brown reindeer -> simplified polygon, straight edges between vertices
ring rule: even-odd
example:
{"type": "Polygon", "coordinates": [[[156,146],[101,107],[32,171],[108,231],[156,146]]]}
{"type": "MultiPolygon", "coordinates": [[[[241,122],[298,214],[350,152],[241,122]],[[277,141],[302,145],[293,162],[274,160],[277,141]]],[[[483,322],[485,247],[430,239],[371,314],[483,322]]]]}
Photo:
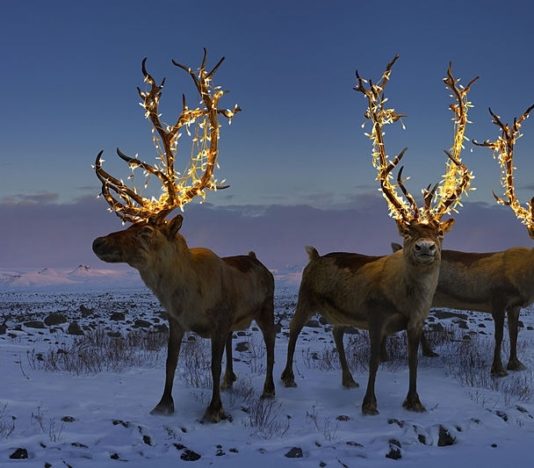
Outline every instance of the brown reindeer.
{"type": "MultiPolygon", "coordinates": [[[[507,369],[514,371],[526,369],[517,356],[518,325],[520,310],[534,302],[534,249],[515,247],[500,252],[478,253],[443,250],[438,285],[431,305],[437,308],[442,307],[491,313],[494,320],[495,334],[495,343],[493,360],[491,370],[492,375],[499,377],[508,375],[501,361],[501,348],[505,316],[507,316],[510,345],[510,351],[507,369]]],[[[501,131],[501,135],[495,141],[475,142],[475,144],[493,149],[502,169],[503,174],[501,179],[506,199],[493,195],[499,204],[510,206],[520,221],[526,225],[530,237],[534,239],[534,197],[527,208],[523,207],[517,198],[514,183],[514,171],[513,154],[516,141],[520,136],[521,125],[528,117],[534,104],[510,125],[502,122],[499,117],[490,110],[493,122],[501,131]]],[[[352,379],[346,362],[341,361],[343,381],[352,379]]],[[[422,335],[422,345],[428,356],[434,354],[428,342],[422,335]]],[[[395,252],[402,249],[401,245],[393,243],[392,247],[395,252]]],[[[343,330],[338,330],[339,338],[342,344],[343,330]]]]}
{"type": "MultiPolygon", "coordinates": [[[[464,89],[459,88],[450,68],[445,82],[458,99],[451,107],[456,117],[456,136],[443,185],[423,190],[424,206],[418,208],[415,199],[406,189],[401,179],[402,167],[395,186],[391,180],[391,173],[404,155],[404,150],[391,161],[386,153],[383,140],[383,125],[397,121],[401,117],[394,110],[385,108],[384,88],[390,77],[391,69],[398,57],[395,57],[388,65],[380,81],[376,84],[370,83],[368,87],[358,74],[355,89],[366,96],[368,104],[366,116],[372,122],[373,162],[377,170],[382,192],[404,240],[404,251],[386,256],[374,257],[353,253],[336,252],[320,256],[314,247],[306,247],[310,260],[304,270],[295,314],[291,321],[287,360],[281,379],[287,387],[296,386],[292,365],[297,338],[302,328],[311,315],[318,312],[336,327],[354,326],[369,330],[371,346],[368,384],[362,407],[363,414],[378,414],[374,388],[376,375],[380,359],[380,347],[384,336],[406,328],[408,334],[409,388],[403,407],[415,411],[425,411],[416,390],[417,372],[417,351],[424,321],[427,316],[438,279],[442,236],[452,227],[453,220],[441,221],[459,202],[461,194],[468,189],[472,176],[460,159],[463,135],[467,121],[467,94],[473,81],[464,89]],[[438,203],[432,206],[434,195],[438,203]],[[398,186],[405,199],[397,191],[398,186]]],[[[347,368],[345,355],[339,334],[335,334],[341,362],[347,368]]],[[[344,380],[349,377],[344,372],[344,380]]]]}
{"type": "Polygon", "coordinates": [[[124,262],[137,269],[146,285],[151,289],[168,313],[170,330],[164,391],[160,401],[151,413],[171,415],[174,411],[172,387],[182,339],[185,331],[193,331],[202,337],[211,339],[211,367],[213,383],[212,398],[203,419],[214,423],[226,418],[220,396],[220,381],[222,356],[225,346],[227,351],[226,369],[221,388],[229,388],[236,378],[232,366],[232,331],[247,328],[254,319],[263,333],[267,351],[267,372],[262,397],[272,397],[275,393],[273,377],[275,331],[274,322],[274,279],[268,269],[253,254],[221,258],[207,248],[189,248],[183,236],[179,234],[183,219],[180,214],[170,221],[164,219],[175,207],[181,207],[196,196],[205,196],[204,191],[218,187],[213,175],[218,153],[219,125],[218,116],[232,117],[239,109],[218,109],[218,103],[224,92],[218,87],[211,86],[213,76],[223,59],[210,71],[206,70],[206,52],[197,73],[173,61],[175,65],[185,70],[191,77],[201,97],[203,108],[190,109],[183,99],[183,108],[175,124],[169,126],[162,124],[158,111],[159,100],[163,83],[158,85],[147,71],[145,59],[142,66],[143,74],[150,87],[148,92],[139,91],[147,116],[151,121],[159,138],[156,145],[160,150],[161,167],[130,158],[118,150],[118,154],[133,169],[141,167],[147,175],[154,175],[163,185],[163,193],[158,200],[145,198],[102,169],[102,151],[96,158],[96,173],[102,184],[102,193],[113,211],[124,221],[133,223],[128,229],[95,239],[92,249],[100,259],[107,262],[124,262]],[[190,166],[184,176],[174,171],[174,161],[180,130],[195,127],[193,139],[194,151],[190,166]]]}

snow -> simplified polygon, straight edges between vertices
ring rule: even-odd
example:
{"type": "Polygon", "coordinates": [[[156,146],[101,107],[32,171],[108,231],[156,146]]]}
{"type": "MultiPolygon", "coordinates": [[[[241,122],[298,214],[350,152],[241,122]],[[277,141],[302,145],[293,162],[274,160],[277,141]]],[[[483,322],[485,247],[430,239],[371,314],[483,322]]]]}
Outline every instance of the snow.
{"type": "MultiPolygon", "coordinates": [[[[363,417],[360,410],[367,379],[365,369],[352,370],[361,387],[349,390],[342,388],[340,370],[320,359],[333,348],[329,325],[305,327],[299,339],[295,359],[296,388],[284,388],[279,380],[287,350],[287,326],[296,302],[294,287],[278,289],[276,301],[277,319],[283,328],[277,336],[275,373],[276,399],[269,403],[273,415],[271,427],[253,428],[251,410],[258,407],[264,376],[263,343],[259,332],[253,328],[236,336],[233,343],[248,342],[248,351],[234,351],[236,382],[234,390],[222,393],[224,408],[234,419],[214,425],[199,422],[209,401],[212,389],[188,385],[191,371],[182,355],[174,386],[175,415],[167,417],[149,415],[163,390],[165,349],[142,354],[139,364],[119,370],[88,374],[45,370],[34,356],[61,348],[67,350],[78,337],[67,334],[68,324],[75,320],[88,335],[91,329],[104,328],[106,333],[152,330],[165,324],[160,306],[145,288],[74,291],[69,288],[29,291],[14,289],[0,291],[0,325],[5,321],[7,329],[0,337],[0,466],[52,466],[99,467],[116,466],[121,459],[127,467],[166,467],[180,463],[187,449],[200,454],[200,460],[189,462],[201,466],[305,467],[310,466],[356,466],[465,467],[474,465],[532,467],[530,447],[534,433],[534,406],[529,393],[518,397],[502,390],[522,378],[529,386],[533,382],[534,354],[532,349],[534,318],[531,310],[522,311],[519,356],[529,369],[506,376],[495,388],[465,386],[452,374],[454,342],[439,347],[440,358],[420,358],[417,390],[428,412],[410,413],[401,407],[408,387],[408,368],[402,359],[380,366],[376,387],[380,415],[363,417]],[[52,311],[66,315],[68,322],[34,329],[30,322],[42,320],[52,311]],[[440,425],[456,438],[453,445],[438,447],[440,425]],[[29,458],[21,461],[8,458],[19,448],[27,449],[29,458]],[[394,460],[385,457],[398,442],[402,459],[394,460]],[[288,458],[284,455],[295,446],[302,450],[302,458],[288,458]],[[114,311],[126,314],[124,320],[110,319],[114,311]],[[150,322],[149,328],[135,328],[141,319],[150,322]],[[253,394],[245,394],[250,386],[253,394]]],[[[439,322],[455,329],[459,337],[468,333],[491,351],[493,327],[486,314],[467,313],[468,330],[459,329],[459,318],[452,317],[439,322]]],[[[188,343],[209,355],[208,342],[199,339],[188,343]]],[[[71,278],[82,277],[88,271],[83,266],[72,273],[71,278]]],[[[488,355],[486,373],[492,358],[488,355]]]]}

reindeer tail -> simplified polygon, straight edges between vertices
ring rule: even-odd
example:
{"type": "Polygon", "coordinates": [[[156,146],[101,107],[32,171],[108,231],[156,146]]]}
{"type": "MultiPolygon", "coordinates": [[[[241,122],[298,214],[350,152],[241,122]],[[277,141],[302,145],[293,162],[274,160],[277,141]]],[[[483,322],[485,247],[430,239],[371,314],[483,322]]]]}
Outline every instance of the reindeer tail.
{"type": "Polygon", "coordinates": [[[315,248],[311,246],[306,246],[305,249],[308,254],[310,262],[311,261],[318,258],[319,258],[319,254],[316,248],[315,248]]]}

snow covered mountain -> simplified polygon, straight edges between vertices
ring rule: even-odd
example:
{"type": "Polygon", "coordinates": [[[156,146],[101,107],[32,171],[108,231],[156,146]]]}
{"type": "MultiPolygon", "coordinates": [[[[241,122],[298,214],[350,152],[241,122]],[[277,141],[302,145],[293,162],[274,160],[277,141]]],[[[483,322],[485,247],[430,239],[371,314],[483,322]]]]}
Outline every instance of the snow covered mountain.
{"type": "Polygon", "coordinates": [[[141,286],[141,281],[136,271],[125,269],[105,269],[95,268],[85,265],[80,265],[75,268],[49,268],[47,267],[36,270],[29,270],[17,271],[0,269],[0,289],[37,288],[64,287],[69,287],[90,288],[102,286],[114,286],[118,287],[141,286]]]}

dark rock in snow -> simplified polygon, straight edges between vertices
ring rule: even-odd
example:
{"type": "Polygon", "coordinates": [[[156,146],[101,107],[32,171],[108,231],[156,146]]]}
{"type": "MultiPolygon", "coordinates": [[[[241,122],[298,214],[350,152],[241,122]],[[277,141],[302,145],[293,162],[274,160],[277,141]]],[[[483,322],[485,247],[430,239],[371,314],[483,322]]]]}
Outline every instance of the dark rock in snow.
{"type": "Polygon", "coordinates": [[[27,459],[28,457],[28,453],[26,449],[24,448],[18,448],[8,457],[11,459],[27,459]]]}
{"type": "Polygon", "coordinates": [[[427,441],[426,436],[423,434],[418,434],[417,436],[418,440],[421,444],[426,445],[427,441]]]}
{"type": "Polygon", "coordinates": [[[150,328],[152,324],[152,323],[146,320],[140,319],[136,319],[133,325],[133,328],[150,328]]]}
{"type": "Polygon", "coordinates": [[[2,335],[6,334],[7,330],[7,327],[5,323],[4,323],[0,325],[0,335],[2,335]]]}
{"type": "Polygon", "coordinates": [[[72,446],[78,448],[88,448],[88,446],[82,443],[78,442],[75,442],[71,443],[72,446]]]}
{"type": "Polygon", "coordinates": [[[150,436],[148,435],[143,435],[143,442],[147,445],[152,446],[152,440],[150,436]]]}
{"type": "Polygon", "coordinates": [[[180,458],[185,461],[196,461],[200,459],[201,455],[189,449],[185,449],[181,455],[180,458]]]}
{"type": "Polygon", "coordinates": [[[44,323],[48,326],[53,326],[61,324],[66,323],[68,319],[67,318],[63,313],[56,312],[52,312],[54,313],[50,313],[44,320],[44,323]]]}
{"type": "Polygon", "coordinates": [[[70,323],[68,329],[67,328],[67,333],[71,335],[84,335],[84,333],[77,321],[74,321],[70,323]]]}
{"type": "Polygon", "coordinates": [[[33,320],[25,322],[24,323],[23,325],[28,328],[42,329],[46,328],[46,327],[43,321],[37,320],[33,320]]]}
{"type": "Polygon", "coordinates": [[[114,312],[110,315],[109,319],[115,321],[124,321],[126,317],[124,312],[114,312]]]}
{"type": "Polygon", "coordinates": [[[504,411],[498,410],[495,412],[497,416],[498,416],[506,422],[508,421],[508,416],[504,411]]]}
{"type": "Polygon", "coordinates": [[[390,439],[389,444],[389,451],[390,452],[386,453],[385,457],[390,459],[397,460],[402,458],[401,447],[401,445],[399,441],[395,439],[390,439]]]}
{"type": "Polygon", "coordinates": [[[76,419],[74,417],[70,416],[65,416],[61,418],[61,421],[68,423],[72,423],[76,421],[76,419]]]}
{"type": "Polygon", "coordinates": [[[357,447],[361,448],[364,447],[363,444],[359,443],[355,441],[348,441],[347,440],[346,445],[353,447],[357,447]]]}
{"type": "Polygon", "coordinates": [[[440,425],[439,428],[439,433],[438,446],[441,447],[446,446],[450,446],[454,444],[456,440],[456,438],[450,434],[450,433],[444,426],[440,425]]]}
{"type": "Polygon", "coordinates": [[[349,416],[345,415],[340,415],[336,417],[336,420],[345,422],[350,420],[351,418],[349,416]]]}
{"type": "Polygon", "coordinates": [[[244,341],[236,343],[235,350],[239,352],[244,352],[249,351],[250,347],[249,343],[244,341]]]}
{"type": "Polygon", "coordinates": [[[312,320],[308,320],[308,321],[305,325],[308,327],[315,328],[319,328],[321,325],[319,321],[314,319],[310,319],[312,320]]]}
{"type": "Polygon", "coordinates": [[[118,453],[112,453],[110,456],[110,458],[116,460],[120,459],[120,457],[118,453]]]}
{"type": "Polygon", "coordinates": [[[94,310],[89,308],[82,304],[81,304],[79,308],[79,310],[83,318],[85,318],[91,315],[94,311],[94,310]]]}
{"type": "Polygon", "coordinates": [[[299,447],[292,447],[285,455],[285,457],[290,458],[302,458],[303,456],[303,452],[301,448],[299,447]]]}
{"type": "Polygon", "coordinates": [[[459,318],[464,320],[468,319],[466,314],[447,311],[441,310],[437,310],[433,312],[433,315],[439,319],[454,318],[459,318]]]}

